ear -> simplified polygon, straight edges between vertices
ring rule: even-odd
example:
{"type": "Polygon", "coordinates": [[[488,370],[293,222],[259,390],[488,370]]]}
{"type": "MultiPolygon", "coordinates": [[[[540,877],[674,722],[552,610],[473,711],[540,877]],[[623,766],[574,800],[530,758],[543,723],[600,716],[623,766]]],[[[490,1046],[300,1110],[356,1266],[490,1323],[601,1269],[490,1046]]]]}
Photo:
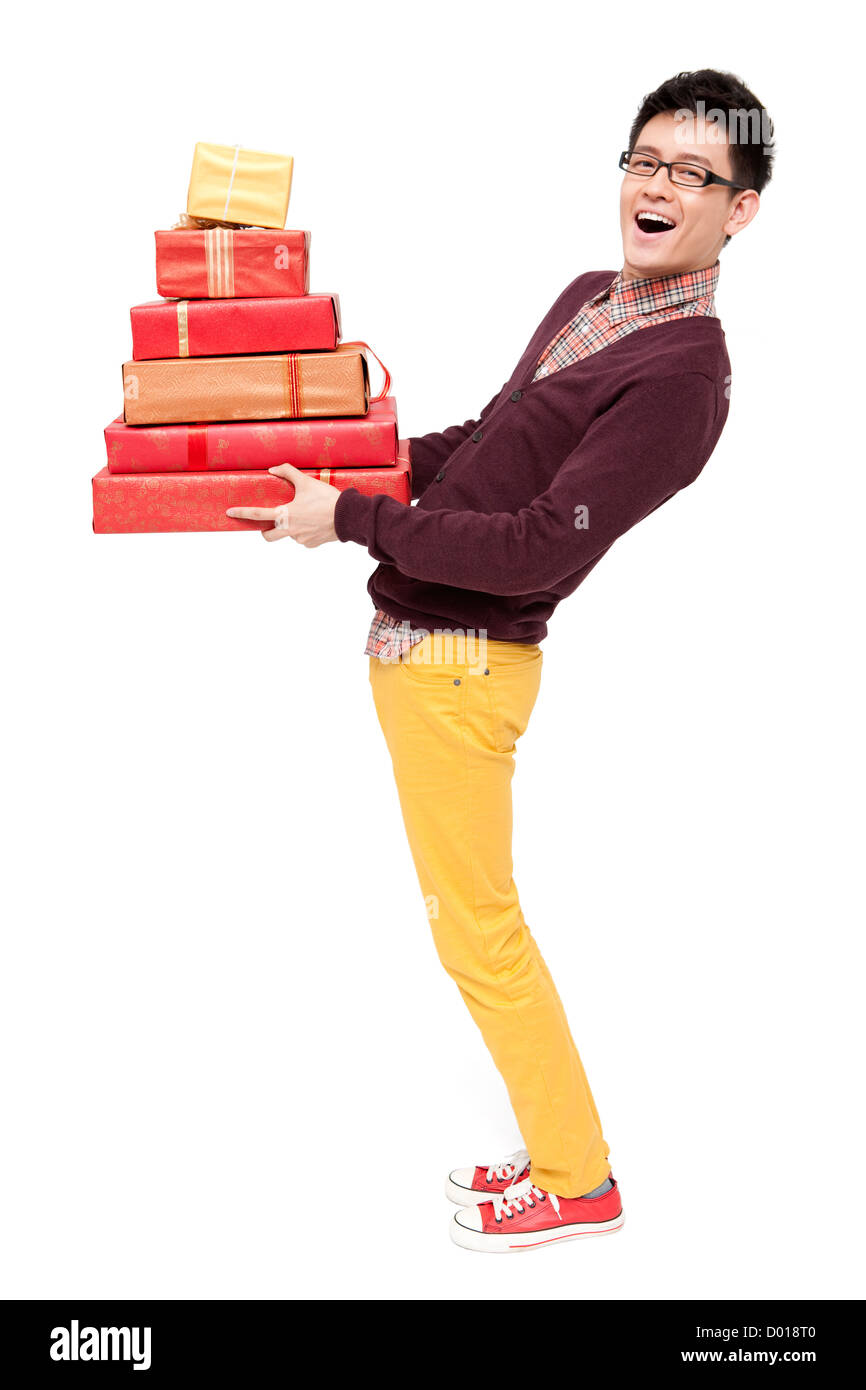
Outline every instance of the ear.
{"type": "Polygon", "coordinates": [[[754,190],[748,189],[741,192],[736,193],[730,205],[728,217],[723,227],[724,234],[732,237],[738,234],[751,222],[758,212],[760,204],[759,194],[754,190]]]}

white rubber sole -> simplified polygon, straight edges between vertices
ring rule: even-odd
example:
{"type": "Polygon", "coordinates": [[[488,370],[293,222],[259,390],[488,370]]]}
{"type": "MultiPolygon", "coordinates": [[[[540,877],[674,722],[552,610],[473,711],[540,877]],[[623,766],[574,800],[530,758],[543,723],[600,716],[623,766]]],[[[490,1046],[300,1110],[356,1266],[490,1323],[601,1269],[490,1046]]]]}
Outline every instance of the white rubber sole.
{"type": "Polygon", "coordinates": [[[616,1217],[604,1223],[576,1223],[541,1232],[517,1232],[513,1238],[508,1232],[489,1234],[469,1229],[459,1224],[455,1216],[450,1223],[451,1239],[462,1248],[487,1253],[511,1253],[551,1245],[565,1240],[610,1234],[622,1229],[625,1218],[623,1212],[616,1217]]]}

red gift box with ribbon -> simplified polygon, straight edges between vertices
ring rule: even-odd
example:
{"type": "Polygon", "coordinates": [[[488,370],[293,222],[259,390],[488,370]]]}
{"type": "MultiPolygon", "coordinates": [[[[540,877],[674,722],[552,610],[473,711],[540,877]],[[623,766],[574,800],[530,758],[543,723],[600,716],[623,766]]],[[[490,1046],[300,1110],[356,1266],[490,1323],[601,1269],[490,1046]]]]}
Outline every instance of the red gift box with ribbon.
{"type": "Polygon", "coordinates": [[[150,473],[255,469],[264,470],[284,461],[303,469],[393,467],[397,458],[398,430],[396,398],[390,396],[371,403],[366,416],[295,420],[244,421],[156,426],[126,426],[121,416],[104,429],[110,473],[150,473]]]}
{"type": "Polygon", "coordinates": [[[155,232],[157,293],[166,297],[190,299],[299,296],[309,293],[309,265],[310,231],[252,228],[212,228],[207,230],[187,229],[159,230],[155,232]]]}
{"type": "Polygon", "coordinates": [[[339,297],[335,294],[312,294],[295,297],[275,297],[193,300],[161,300],[133,306],[130,311],[134,360],[335,349],[341,337],[339,297]]]}
{"type": "MultiPolygon", "coordinates": [[[[294,485],[269,472],[249,471],[150,474],[112,474],[106,466],[92,478],[94,533],[116,533],[196,532],[266,529],[274,523],[227,517],[226,510],[232,507],[277,507],[293,500],[294,485]]],[[[378,469],[312,469],[312,475],[342,491],[353,486],[366,495],[385,494],[409,506],[411,499],[411,472],[407,441],[402,441],[396,466],[378,469]]]]}

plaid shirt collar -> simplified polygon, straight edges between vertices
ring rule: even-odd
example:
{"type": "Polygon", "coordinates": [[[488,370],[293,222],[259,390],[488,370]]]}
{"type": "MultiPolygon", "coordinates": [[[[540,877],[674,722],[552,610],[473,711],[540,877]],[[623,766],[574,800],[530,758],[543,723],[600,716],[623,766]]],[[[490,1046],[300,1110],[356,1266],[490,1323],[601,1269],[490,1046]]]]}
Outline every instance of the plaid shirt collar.
{"type": "Polygon", "coordinates": [[[720,265],[718,258],[713,266],[683,273],[629,280],[624,280],[621,269],[609,286],[588,302],[594,305],[608,298],[611,323],[618,323],[701,298],[713,295],[719,277],[720,265]]]}

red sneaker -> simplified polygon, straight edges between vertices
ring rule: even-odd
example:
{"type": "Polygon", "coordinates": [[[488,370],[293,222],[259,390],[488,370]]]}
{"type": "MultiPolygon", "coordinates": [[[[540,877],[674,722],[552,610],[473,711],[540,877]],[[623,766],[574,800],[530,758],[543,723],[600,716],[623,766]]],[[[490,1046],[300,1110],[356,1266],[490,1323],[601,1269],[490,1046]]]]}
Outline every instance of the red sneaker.
{"type": "Polygon", "coordinates": [[[451,1224],[451,1238],[456,1244],[471,1250],[502,1253],[522,1250],[582,1236],[601,1235],[619,1230],[625,1224],[618,1184],[611,1176],[613,1186],[599,1197],[564,1198],[541,1190],[527,1177],[512,1186],[507,1196],[497,1196],[456,1212],[451,1224]]]}
{"type": "Polygon", "coordinates": [[[509,1186],[517,1182],[524,1174],[528,1176],[530,1157],[526,1150],[520,1150],[502,1159],[499,1163],[487,1167],[483,1166],[453,1170],[446,1179],[445,1192],[450,1201],[464,1207],[490,1200],[492,1196],[502,1196],[509,1186]]]}

